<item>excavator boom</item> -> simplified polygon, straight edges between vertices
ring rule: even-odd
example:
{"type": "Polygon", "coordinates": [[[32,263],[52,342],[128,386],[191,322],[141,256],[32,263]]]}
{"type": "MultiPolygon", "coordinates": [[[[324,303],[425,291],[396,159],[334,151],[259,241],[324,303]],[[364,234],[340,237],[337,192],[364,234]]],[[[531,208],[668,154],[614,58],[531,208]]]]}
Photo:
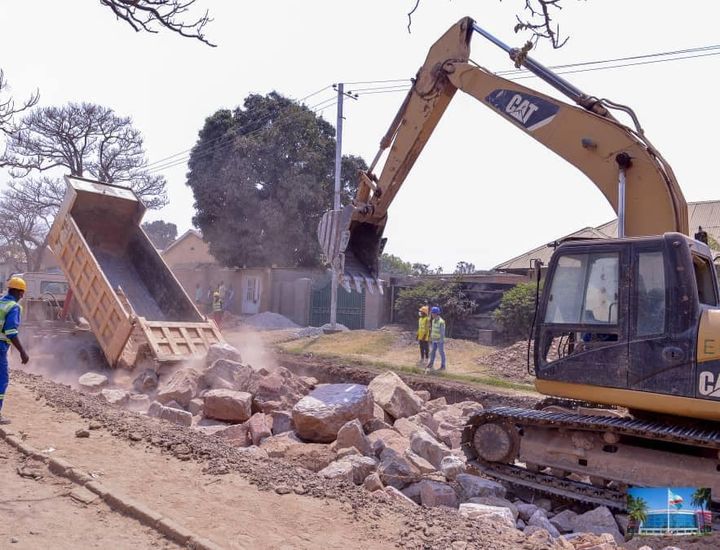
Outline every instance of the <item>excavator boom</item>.
{"type": "Polygon", "coordinates": [[[645,137],[631,109],[587,95],[531,58],[507,46],[481,28],[470,18],[464,18],[448,30],[432,47],[413,84],[380,144],[380,148],[368,171],[360,174],[358,190],[352,205],[352,216],[326,213],[319,228],[325,256],[345,273],[343,281],[347,288],[376,280],[379,275],[378,263],[384,244],[383,233],[387,220],[387,211],[439,121],[458,89],[470,95],[575,166],[595,184],[619,215],[620,236],[658,235],[667,232],[688,233],[687,205],[671,168],[645,137]],[[575,102],[574,106],[496,75],[470,61],[470,40],[476,31],[507,51],[517,64],[524,66],[575,102]],[[622,124],[611,114],[612,110],[625,112],[633,118],[635,128],[622,124]],[[374,173],[382,155],[390,150],[378,176],[374,173]]]}

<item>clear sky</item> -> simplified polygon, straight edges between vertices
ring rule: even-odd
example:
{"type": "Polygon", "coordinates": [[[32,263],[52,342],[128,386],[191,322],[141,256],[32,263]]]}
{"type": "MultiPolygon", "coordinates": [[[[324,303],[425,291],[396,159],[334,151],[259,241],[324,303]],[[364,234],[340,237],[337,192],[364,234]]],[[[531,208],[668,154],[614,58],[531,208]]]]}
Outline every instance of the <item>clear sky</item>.
{"type": "MultiPolygon", "coordinates": [[[[668,503],[668,487],[663,488],[630,488],[629,493],[636,497],[642,497],[648,504],[648,510],[667,509],[668,503]]],[[[687,511],[697,509],[692,504],[692,495],[696,489],[695,487],[669,487],[673,494],[683,498],[682,507],[678,509],[687,511]]],[[[673,506],[671,509],[675,509],[673,506]]]]}
{"type": "MultiPolygon", "coordinates": [[[[151,162],[191,148],[206,117],[219,108],[234,108],[250,93],[276,91],[298,99],[334,82],[410,78],[421,64],[430,45],[459,18],[469,15],[506,42],[520,46],[523,40],[513,35],[514,13],[525,3],[521,0],[422,0],[408,35],[406,14],[415,0],[338,0],[241,2],[200,0],[216,20],[207,27],[207,35],[220,46],[214,48],[165,32],[158,35],[137,34],[94,1],[35,0],[31,2],[0,0],[0,63],[18,98],[39,87],[43,106],[85,100],[109,106],[130,117],[144,134],[151,162]]],[[[477,102],[458,93],[390,210],[386,251],[407,259],[451,268],[461,259],[484,269],[582,227],[602,224],[615,215],[598,190],[578,171],[477,102]]],[[[587,93],[633,106],[649,137],[673,167],[688,200],[720,199],[715,165],[718,112],[715,91],[720,55],[687,60],[566,76],[587,93]]],[[[558,51],[544,45],[532,55],[548,66],[716,44],[720,4],[715,0],[676,1],[567,0],[558,20],[571,41],[558,51]]],[[[371,159],[404,94],[400,93],[367,95],[346,105],[344,151],[371,159]]],[[[170,206],[148,216],[175,222],[181,231],[190,228],[194,199],[185,184],[185,164],[163,170],[169,182],[170,206]]],[[[513,69],[506,55],[476,36],[471,57],[491,69],[513,69]]],[[[328,90],[307,102],[312,105],[332,96],[328,90]]],[[[536,78],[522,83],[549,92],[536,78]]],[[[333,107],[323,113],[334,124],[333,107]]]]}

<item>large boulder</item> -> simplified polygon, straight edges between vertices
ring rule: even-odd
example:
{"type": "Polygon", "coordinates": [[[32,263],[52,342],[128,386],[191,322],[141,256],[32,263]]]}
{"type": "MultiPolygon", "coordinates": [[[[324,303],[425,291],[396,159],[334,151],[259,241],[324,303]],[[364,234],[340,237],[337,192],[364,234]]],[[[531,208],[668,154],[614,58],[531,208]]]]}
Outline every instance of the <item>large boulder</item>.
{"type": "Polygon", "coordinates": [[[263,413],[255,413],[247,422],[250,436],[253,445],[259,445],[261,441],[273,435],[272,432],[272,417],[263,413]]]}
{"type": "Polygon", "coordinates": [[[430,463],[426,460],[412,451],[413,450],[408,449],[404,455],[410,462],[413,466],[419,470],[423,474],[429,474],[435,472],[436,468],[430,463]]]}
{"type": "Polygon", "coordinates": [[[410,446],[410,441],[399,433],[392,429],[382,429],[372,432],[367,436],[373,448],[380,449],[381,452],[384,448],[390,448],[403,455],[410,446]]]}
{"type": "Polygon", "coordinates": [[[89,372],[82,375],[78,380],[78,384],[84,389],[92,391],[99,391],[100,389],[108,384],[108,377],[104,375],[97,373],[89,372]]]}
{"type": "Polygon", "coordinates": [[[378,468],[378,472],[382,481],[386,486],[390,486],[401,489],[412,483],[419,481],[421,474],[403,455],[390,448],[386,448],[380,455],[380,464],[378,468]]]}
{"type": "Polygon", "coordinates": [[[361,422],[357,419],[353,419],[342,426],[337,434],[336,444],[336,448],[340,449],[352,447],[356,448],[360,453],[367,456],[373,454],[372,447],[370,441],[365,434],[361,422]]]}
{"type": "Polygon", "coordinates": [[[450,481],[455,480],[459,474],[465,473],[466,469],[466,464],[462,459],[454,455],[448,455],[441,460],[440,467],[441,473],[450,481]]]}
{"type": "Polygon", "coordinates": [[[233,425],[219,430],[214,433],[214,435],[233,447],[248,447],[252,442],[248,423],[247,423],[233,425]]]}
{"type": "Polygon", "coordinates": [[[206,367],[209,367],[219,359],[225,359],[236,362],[241,362],[241,355],[239,351],[228,343],[217,343],[211,345],[206,356],[206,367]]]}
{"type": "Polygon", "coordinates": [[[423,430],[418,430],[411,435],[410,440],[411,449],[417,454],[429,462],[439,471],[441,464],[443,458],[451,455],[452,451],[436,440],[430,434],[423,430]]]}
{"type": "Polygon", "coordinates": [[[514,529],[516,525],[511,512],[508,508],[501,506],[491,506],[482,504],[468,503],[462,503],[459,507],[459,511],[460,515],[473,519],[481,519],[485,520],[491,518],[499,521],[503,524],[514,529]]]}
{"type": "Polygon", "coordinates": [[[444,506],[452,508],[456,508],[458,504],[458,498],[454,489],[448,484],[436,481],[429,480],[425,480],[421,483],[420,494],[421,502],[423,506],[427,507],[444,506]]]}
{"type": "Polygon", "coordinates": [[[319,475],[327,479],[342,479],[353,482],[353,465],[347,460],[343,459],[332,463],[318,472],[319,475]]]}
{"type": "Polygon", "coordinates": [[[383,489],[383,485],[379,475],[376,471],[367,476],[363,483],[363,487],[368,491],[372,492],[383,489]]]}
{"type": "Polygon", "coordinates": [[[620,533],[618,526],[612,514],[606,506],[601,506],[594,509],[574,517],[570,521],[573,532],[580,533],[591,533],[599,535],[605,533],[611,534],[619,544],[625,540],[620,533]]]}
{"type": "Polygon", "coordinates": [[[511,511],[514,520],[518,521],[518,515],[519,515],[517,507],[511,502],[505,499],[498,497],[474,497],[469,500],[469,502],[475,504],[479,504],[491,506],[499,506],[507,508],[511,511]]]}
{"type": "Polygon", "coordinates": [[[191,367],[177,369],[168,379],[163,381],[160,386],[156,397],[157,401],[164,404],[174,401],[181,405],[183,408],[187,408],[190,402],[198,392],[198,380],[200,376],[200,372],[191,367]]]}
{"type": "Polygon", "coordinates": [[[336,454],[328,444],[312,443],[304,443],[292,432],[288,432],[279,435],[275,435],[264,440],[260,443],[260,448],[267,452],[267,455],[272,458],[281,458],[285,461],[295,465],[314,472],[318,472],[326,467],[336,459],[336,454]]]}
{"type": "Polygon", "coordinates": [[[341,427],[349,421],[357,418],[361,424],[373,417],[373,405],[372,398],[367,386],[355,384],[326,384],[315,389],[308,395],[299,400],[292,410],[293,421],[298,435],[305,440],[315,442],[331,442],[335,440],[341,427]]]}
{"type": "Polygon", "coordinates": [[[414,415],[422,411],[424,402],[410,387],[406,385],[398,375],[391,371],[387,371],[373,379],[368,386],[375,402],[386,412],[395,419],[402,418],[414,415]]]}
{"type": "Polygon", "coordinates": [[[114,405],[122,406],[127,404],[129,400],[129,394],[126,390],[110,389],[102,389],[101,394],[102,398],[108,403],[114,405]]]}
{"type": "Polygon", "coordinates": [[[285,411],[274,411],[271,413],[272,421],[272,431],[273,435],[275,435],[287,432],[293,431],[294,427],[292,421],[292,416],[289,412],[285,411]]]}
{"type": "Polygon", "coordinates": [[[572,521],[578,515],[573,511],[568,509],[554,515],[550,520],[550,523],[555,526],[560,533],[568,533],[573,530],[573,526],[572,521]]]}
{"type": "Polygon", "coordinates": [[[527,523],[528,526],[533,526],[541,528],[545,530],[554,538],[560,537],[560,533],[558,530],[549,520],[546,515],[546,512],[542,509],[538,509],[529,519],[527,523]]]}
{"type": "Polygon", "coordinates": [[[537,505],[520,501],[516,501],[515,504],[517,508],[519,517],[524,521],[527,522],[533,514],[537,511],[539,507],[537,505]]]}
{"type": "Polygon", "coordinates": [[[252,399],[252,395],[248,393],[224,389],[208,390],[204,395],[204,401],[203,410],[206,417],[224,421],[241,423],[249,419],[251,415],[252,399]]]}
{"type": "Polygon", "coordinates": [[[375,459],[370,457],[357,455],[352,455],[343,459],[351,464],[352,468],[352,480],[357,485],[362,485],[365,479],[376,471],[379,462],[375,459]]]}
{"type": "Polygon", "coordinates": [[[263,369],[256,371],[246,387],[239,386],[238,389],[254,394],[253,405],[255,409],[267,413],[278,410],[289,410],[311,390],[311,386],[302,378],[296,376],[286,368],[278,367],[270,371],[263,369]]]}
{"type": "Polygon", "coordinates": [[[506,494],[506,490],[504,486],[497,482],[493,481],[477,476],[469,474],[459,474],[456,479],[461,489],[461,495],[464,501],[476,497],[486,497],[491,496],[504,498],[506,494]]]}
{"type": "Polygon", "coordinates": [[[192,426],[192,415],[188,412],[183,410],[165,406],[156,401],[152,403],[151,402],[146,415],[168,421],[183,426],[192,426]]]}
{"type": "Polygon", "coordinates": [[[152,369],[146,369],[139,374],[133,381],[133,387],[140,392],[150,392],[154,390],[158,387],[159,380],[157,372],[152,369]]]}
{"type": "Polygon", "coordinates": [[[237,390],[247,385],[253,376],[254,370],[249,366],[227,359],[217,359],[203,372],[199,380],[200,387],[211,389],[224,389],[237,390]]]}

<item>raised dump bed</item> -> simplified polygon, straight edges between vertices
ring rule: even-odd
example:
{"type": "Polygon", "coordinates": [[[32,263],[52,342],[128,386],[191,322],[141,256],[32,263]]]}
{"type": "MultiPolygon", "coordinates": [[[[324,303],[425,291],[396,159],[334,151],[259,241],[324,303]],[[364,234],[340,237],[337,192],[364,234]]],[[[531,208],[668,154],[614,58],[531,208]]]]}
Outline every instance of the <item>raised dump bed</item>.
{"type": "Polygon", "coordinates": [[[113,366],[132,367],[146,358],[161,362],[176,361],[204,355],[211,344],[225,341],[215,323],[205,318],[195,306],[140,226],[146,208],[131,189],[81,178],[66,176],[67,190],[63,203],[50,231],[49,244],[70,286],[83,314],[87,319],[109,364],[113,366]]]}

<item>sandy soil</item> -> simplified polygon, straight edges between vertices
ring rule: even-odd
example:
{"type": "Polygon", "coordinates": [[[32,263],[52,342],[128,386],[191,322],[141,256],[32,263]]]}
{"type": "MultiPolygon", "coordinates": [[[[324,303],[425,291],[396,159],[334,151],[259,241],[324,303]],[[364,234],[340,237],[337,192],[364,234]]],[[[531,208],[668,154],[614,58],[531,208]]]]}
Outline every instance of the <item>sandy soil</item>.
{"type": "Polygon", "coordinates": [[[115,513],[99,499],[89,504],[84,504],[72,498],[70,494],[76,487],[71,481],[53,476],[42,462],[29,460],[3,441],[0,442],[0,548],[74,550],[80,548],[101,548],[174,549],[179,547],[165,539],[155,531],[145,527],[134,520],[115,513]],[[42,477],[35,479],[18,475],[19,466],[27,474],[34,473],[42,477]]]}

